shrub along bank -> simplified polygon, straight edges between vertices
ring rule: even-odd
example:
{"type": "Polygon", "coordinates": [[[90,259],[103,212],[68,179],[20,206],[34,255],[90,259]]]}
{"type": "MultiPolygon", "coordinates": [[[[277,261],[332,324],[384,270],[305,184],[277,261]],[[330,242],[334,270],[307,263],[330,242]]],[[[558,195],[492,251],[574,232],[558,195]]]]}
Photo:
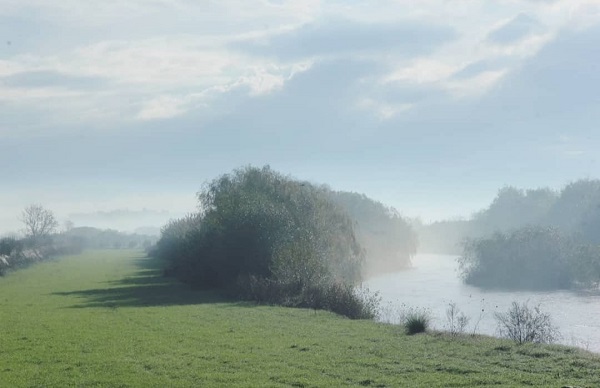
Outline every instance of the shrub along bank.
{"type": "Polygon", "coordinates": [[[541,226],[529,226],[505,233],[498,232],[489,237],[469,240],[465,241],[463,254],[459,259],[463,277],[466,283],[482,287],[517,289],[564,289],[581,287],[594,288],[600,286],[600,246],[585,242],[572,236],[566,235],[556,228],[541,226]]]}

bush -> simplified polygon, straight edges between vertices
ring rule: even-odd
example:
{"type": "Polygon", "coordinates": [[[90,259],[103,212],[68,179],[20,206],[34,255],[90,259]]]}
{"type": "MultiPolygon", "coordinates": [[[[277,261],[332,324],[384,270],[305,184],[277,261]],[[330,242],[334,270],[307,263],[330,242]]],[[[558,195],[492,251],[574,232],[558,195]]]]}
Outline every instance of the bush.
{"type": "Polygon", "coordinates": [[[7,237],[0,239],[0,276],[4,275],[10,270],[23,265],[24,253],[25,245],[23,241],[15,238],[7,237]]]}
{"type": "Polygon", "coordinates": [[[305,286],[298,283],[286,283],[264,278],[250,277],[239,285],[238,289],[247,290],[243,295],[236,295],[243,299],[255,301],[259,303],[281,305],[289,307],[297,307],[317,309],[324,309],[347,317],[351,319],[373,319],[377,314],[380,302],[379,294],[372,293],[368,290],[338,283],[329,284],[325,283],[305,286]]]}
{"type": "Polygon", "coordinates": [[[528,342],[541,343],[552,343],[561,337],[557,328],[553,325],[549,314],[541,312],[539,305],[531,308],[525,303],[520,304],[514,301],[509,310],[505,313],[494,313],[498,324],[498,331],[500,336],[508,338],[519,344],[528,342]]]}
{"type": "Polygon", "coordinates": [[[380,300],[379,294],[376,293],[372,294],[366,289],[358,289],[352,286],[335,283],[326,288],[325,308],[330,311],[343,315],[352,319],[372,319],[377,316],[380,300]]]}
{"type": "Polygon", "coordinates": [[[447,330],[452,336],[456,336],[460,334],[463,334],[470,320],[457,306],[455,303],[450,303],[446,311],[447,325],[447,330]]]}
{"type": "Polygon", "coordinates": [[[402,321],[407,334],[411,335],[425,332],[429,329],[431,322],[431,315],[427,310],[414,308],[410,308],[405,311],[402,321]]]}
{"type": "Polygon", "coordinates": [[[13,270],[21,268],[25,268],[33,264],[59,256],[80,253],[83,249],[83,242],[81,238],[61,234],[59,235],[46,235],[34,237],[29,236],[22,239],[8,237],[0,239],[0,274],[4,274],[9,270],[13,270]]]}
{"type": "Polygon", "coordinates": [[[272,303],[329,309],[353,317],[370,316],[369,300],[362,300],[354,288],[361,279],[365,255],[355,236],[352,221],[339,205],[332,202],[327,188],[295,180],[272,171],[269,167],[260,168],[246,167],[220,177],[208,183],[198,195],[200,212],[169,223],[162,231],[162,235],[152,254],[169,262],[167,273],[200,288],[216,288],[237,296],[241,295],[263,303],[272,303]]]}
{"type": "Polygon", "coordinates": [[[23,249],[23,242],[15,238],[10,237],[0,238],[0,256],[9,256],[15,252],[21,252],[23,249]]]}
{"type": "Polygon", "coordinates": [[[560,233],[557,229],[546,227],[532,227],[523,228],[509,233],[496,233],[492,237],[468,240],[464,243],[462,256],[459,260],[463,278],[466,283],[478,286],[517,289],[553,289],[568,288],[572,286],[574,281],[572,262],[577,251],[574,241],[560,233]]]}

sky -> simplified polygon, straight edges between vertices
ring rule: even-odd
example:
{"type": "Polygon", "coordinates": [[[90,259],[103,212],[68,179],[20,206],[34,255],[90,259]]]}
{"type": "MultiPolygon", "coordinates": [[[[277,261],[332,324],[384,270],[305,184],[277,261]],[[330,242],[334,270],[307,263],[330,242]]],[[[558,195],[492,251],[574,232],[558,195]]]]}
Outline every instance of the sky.
{"type": "Polygon", "coordinates": [[[0,234],[19,231],[21,209],[36,202],[53,211],[59,220],[129,231],[138,226],[156,226],[196,209],[196,194],[205,182],[243,165],[268,166],[297,178],[330,185],[334,189],[364,193],[399,210],[404,215],[428,221],[467,216],[489,204],[501,186],[559,188],[575,179],[600,177],[597,156],[600,145],[600,6],[599,0],[406,1],[244,0],[107,0],[100,2],[73,0],[1,0],[0,5],[0,234]]]}

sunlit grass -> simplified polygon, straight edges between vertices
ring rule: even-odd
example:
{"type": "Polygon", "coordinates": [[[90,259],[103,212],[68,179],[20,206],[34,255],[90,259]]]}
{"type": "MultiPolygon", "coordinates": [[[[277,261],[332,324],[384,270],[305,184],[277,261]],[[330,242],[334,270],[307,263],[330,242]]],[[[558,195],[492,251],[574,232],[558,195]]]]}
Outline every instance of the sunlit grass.
{"type": "Polygon", "coordinates": [[[0,279],[0,387],[37,387],[96,386],[100,387],[253,386],[466,386],[489,385],[512,386],[600,386],[600,358],[575,349],[558,346],[516,346],[510,342],[484,337],[452,337],[438,333],[407,336],[402,328],[368,321],[353,321],[325,312],[227,302],[213,294],[193,291],[181,284],[163,279],[152,260],[144,259],[141,253],[129,251],[103,251],[88,253],[38,265],[0,279]]]}

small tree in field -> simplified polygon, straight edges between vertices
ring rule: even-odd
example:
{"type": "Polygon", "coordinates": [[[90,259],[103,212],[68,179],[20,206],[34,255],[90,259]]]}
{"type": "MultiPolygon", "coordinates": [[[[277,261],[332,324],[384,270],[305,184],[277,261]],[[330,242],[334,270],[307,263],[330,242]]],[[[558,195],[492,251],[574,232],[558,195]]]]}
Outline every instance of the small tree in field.
{"type": "Polygon", "coordinates": [[[21,219],[24,225],[24,230],[26,237],[30,238],[34,245],[38,244],[53,233],[58,226],[58,223],[52,212],[37,204],[34,204],[27,207],[23,210],[21,219]]]}
{"type": "Polygon", "coordinates": [[[505,313],[494,313],[498,324],[498,330],[501,336],[511,339],[517,343],[522,344],[527,342],[542,343],[552,343],[561,337],[558,330],[553,324],[551,320],[550,314],[541,312],[539,305],[531,308],[525,303],[520,304],[516,302],[513,302],[510,309],[505,313]]]}

